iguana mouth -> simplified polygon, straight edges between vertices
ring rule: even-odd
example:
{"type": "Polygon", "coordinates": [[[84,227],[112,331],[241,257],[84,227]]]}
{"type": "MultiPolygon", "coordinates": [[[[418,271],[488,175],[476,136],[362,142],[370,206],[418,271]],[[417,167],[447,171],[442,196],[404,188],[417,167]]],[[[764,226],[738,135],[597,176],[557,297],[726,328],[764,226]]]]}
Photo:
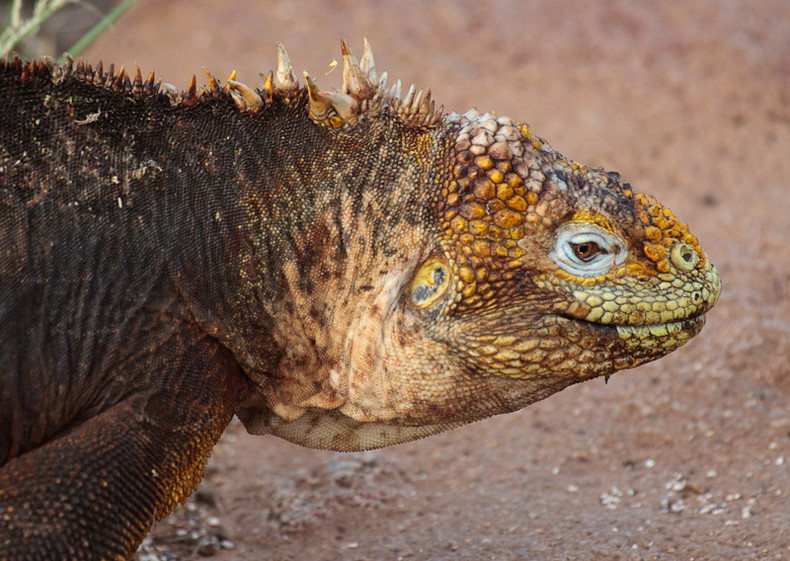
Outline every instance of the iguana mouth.
{"type": "Polygon", "coordinates": [[[584,319],[566,315],[560,315],[556,317],[589,330],[624,342],[632,351],[639,348],[660,350],[659,355],[665,354],[681,346],[700,332],[706,321],[705,311],[690,317],[668,322],[651,324],[635,325],[593,322],[584,319]]]}
{"type": "Polygon", "coordinates": [[[662,323],[635,325],[593,322],[566,315],[557,315],[553,317],[569,326],[565,329],[575,330],[583,333],[582,338],[600,341],[601,345],[594,345],[596,366],[591,369],[598,374],[608,375],[615,371],[634,367],[660,358],[684,345],[700,332],[706,321],[705,311],[687,318],[662,323]]]}
{"type": "Polygon", "coordinates": [[[610,333],[617,333],[619,338],[625,340],[633,338],[640,339],[674,337],[682,333],[697,334],[704,325],[706,312],[701,312],[692,316],[674,321],[660,323],[636,325],[590,321],[575,316],[559,314],[558,317],[571,322],[584,325],[610,333]]]}
{"type": "Polygon", "coordinates": [[[690,337],[699,332],[704,325],[705,321],[705,312],[682,320],[664,323],[645,325],[612,325],[611,327],[616,328],[618,334],[621,339],[626,340],[633,338],[644,340],[646,339],[665,338],[676,338],[682,335],[690,337]]]}

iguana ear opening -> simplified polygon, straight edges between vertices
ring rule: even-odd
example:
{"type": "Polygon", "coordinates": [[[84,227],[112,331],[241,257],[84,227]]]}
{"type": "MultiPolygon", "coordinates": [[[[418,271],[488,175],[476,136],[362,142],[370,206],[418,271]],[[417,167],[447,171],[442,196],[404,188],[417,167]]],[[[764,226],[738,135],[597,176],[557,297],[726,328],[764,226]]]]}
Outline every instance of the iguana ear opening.
{"type": "Polygon", "coordinates": [[[431,305],[443,295],[447,290],[450,284],[451,274],[443,258],[433,257],[423,263],[413,278],[411,285],[411,297],[413,304],[419,308],[425,308],[431,305]]]}

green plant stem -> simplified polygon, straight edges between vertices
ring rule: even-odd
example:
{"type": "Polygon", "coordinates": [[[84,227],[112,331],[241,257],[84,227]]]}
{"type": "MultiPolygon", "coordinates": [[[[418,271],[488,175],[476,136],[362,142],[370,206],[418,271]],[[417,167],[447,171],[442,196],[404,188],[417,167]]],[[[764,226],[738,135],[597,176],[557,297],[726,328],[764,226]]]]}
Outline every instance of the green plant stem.
{"type": "Polygon", "coordinates": [[[14,0],[11,9],[11,21],[9,25],[0,35],[0,56],[5,56],[20,42],[32,34],[36,32],[39,28],[53,13],[74,0],[38,0],[34,7],[34,15],[29,19],[24,21],[21,15],[21,1],[14,0]]]}
{"type": "MultiPolygon", "coordinates": [[[[37,32],[41,25],[56,11],[75,0],[37,0],[34,6],[32,16],[28,19],[22,18],[22,0],[13,0],[10,9],[7,27],[0,32],[0,57],[6,56],[22,41],[31,35],[37,32]]],[[[76,56],[102,32],[113,23],[130,7],[134,4],[137,0],[125,0],[100,21],[76,43],[68,51],[72,56],[76,56]]],[[[59,61],[64,63],[64,58],[60,57],[59,61]]]]}

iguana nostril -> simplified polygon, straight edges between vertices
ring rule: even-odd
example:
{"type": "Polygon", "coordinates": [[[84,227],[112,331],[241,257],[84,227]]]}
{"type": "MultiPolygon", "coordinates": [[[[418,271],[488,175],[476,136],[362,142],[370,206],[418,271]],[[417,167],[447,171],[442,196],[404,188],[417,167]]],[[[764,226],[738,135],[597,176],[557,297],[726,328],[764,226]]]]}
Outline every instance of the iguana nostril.
{"type": "Polygon", "coordinates": [[[673,264],[679,269],[684,272],[690,272],[697,265],[699,258],[693,247],[685,243],[679,242],[674,245],[671,251],[670,256],[673,264]]]}

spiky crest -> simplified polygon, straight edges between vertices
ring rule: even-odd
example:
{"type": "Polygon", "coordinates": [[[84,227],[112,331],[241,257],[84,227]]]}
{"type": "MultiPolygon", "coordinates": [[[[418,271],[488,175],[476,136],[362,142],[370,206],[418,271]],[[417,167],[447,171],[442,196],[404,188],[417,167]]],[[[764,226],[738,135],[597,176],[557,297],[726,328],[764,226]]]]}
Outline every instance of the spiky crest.
{"type": "Polygon", "coordinates": [[[443,119],[442,107],[436,108],[429,89],[417,91],[413,84],[403,97],[400,80],[390,90],[386,90],[387,73],[377,74],[375,61],[369,41],[365,38],[362,58],[358,61],[347,42],[341,39],[341,51],[343,62],[341,90],[324,90],[305,72],[306,88],[301,91],[286,49],[280,42],[276,43],[277,69],[261,76],[264,83],[259,90],[236,80],[235,70],[224,86],[204,67],[208,82],[207,86],[198,86],[196,76],[192,76],[186,90],[179,92],[173,85],[165,84],[152,71],[144,81],[140,69],[136,64],[133,77],[129,76],[122,66],[117,72],[111,63],[106,71],[101,61],[93,68],[85,60],[74,61],[68,54],[64,55],[65,61],[61,66],[51,59],[45,58],[27,63],[15,56],[0,61],[0,70],[14,72],[23,80],[46,72],[56,84],[70,76],[127,95],[165,95],[171,104],[193,105],[209,99],[231,99],[240,112],[255,114],[276,100],[289,103],[305,94],[310,118],[318,124],[332,128],[352,127],[362,118],[373,118],[385,111],[399,118],[405,125],[423,129],[430,128],[443,119]]]}
{"type": "Polygon", "coordinates": [[[227,83],[229,90],[234,102],[241,112],[256,113],[264,106],[264,101],[256,91],[245,84],[232,80],[228,80],[227,83]]]}
{"type": "Polygon", "coordinates": [[[375,84],[377,80],[375,61],[373,55],[368,39],[364,36],[363,40],[364,44],[364,49],[362,58],[360,62],[360,66],[362,70],[366,75],[369,82],[375,84]]]}
{"type": "Polygon", "coordinates": [[[277,51],[277,70],[274,75],[274,85],[275,89],[287,93],[293,92],[298,90],[298,83],[296,79],[290,59],[284,46],[279,41],[275,43],[277,51]]]}

